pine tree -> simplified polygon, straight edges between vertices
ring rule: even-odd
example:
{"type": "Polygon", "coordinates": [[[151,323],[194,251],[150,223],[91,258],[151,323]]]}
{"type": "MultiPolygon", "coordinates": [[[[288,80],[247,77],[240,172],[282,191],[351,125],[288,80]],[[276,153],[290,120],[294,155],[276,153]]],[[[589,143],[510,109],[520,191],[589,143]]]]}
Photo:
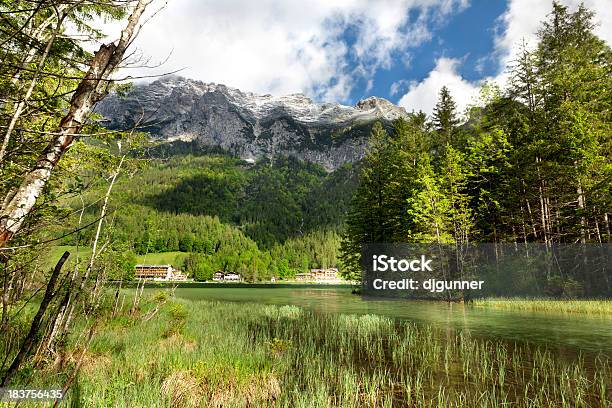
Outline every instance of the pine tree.
{"type": "Polygon", "coordinates": [[[347,215],[345,236],[341,244],[341,259],[346,276],[354,278],[360,274],[361,268],[361,254],[362,246],[368,243],[378,243],[389,242],[392,238],[393,232],[392,225],[393,221],[392,212],[392,196],[390,186],[393,174],[390,164],[394,156],[389,136],[381,123],[377,122],[373,126],[366,155],[363,160],[363,165],[359,185],[354,195],[350,211],[347,215]]]}
{"type": "Polygon", "coordinates": [[[612,171],[610,159],[611,107],[612,101],[607,90],[611,89],[612,53],[609,47],[593,33],[593,14],[582,5],[572,14],[567,7],[555,3],[549,19],[538,33],[539,42],[535,52],[523,51],[513,70],[512,95],[528,105],[526,147],[524,151],[525,166],[521,173],[527,177],[525,188],[527,199],[538,204],[528,211],[534,213],[539,225],[533,230],[538,239],[546,242],[602,240],[602,230],[607,228],[610,205],[609,194],[612,171]]]}
{"type": "Polygon", "coordinates": [[[389,225],[389,240],[396,242],[407,241],[410,232],[412,221],[407,212],[407,200],[412,197],[417,187],[415,181],[418,177],[417,170],[419,158],[430,153],[430,136],[426,131],[424,118],[420,115],[414,115],[407,120],[401,119],[395,121],[393,132],[390,142],[391,151],[386,162],[390,172],[388,187],[387,209],[386,214],[389,225]]]}
{"type": "Polygon", "coordinates": [[[433,112],[433,123],[437,136],[437,148],[442,149],[447,143],[454,144],[454,138],[459,122],[456,111],[457,109],[456,104],[451,95],[447,87],[443,86],[440,91],[438,101],[433,112]]]}

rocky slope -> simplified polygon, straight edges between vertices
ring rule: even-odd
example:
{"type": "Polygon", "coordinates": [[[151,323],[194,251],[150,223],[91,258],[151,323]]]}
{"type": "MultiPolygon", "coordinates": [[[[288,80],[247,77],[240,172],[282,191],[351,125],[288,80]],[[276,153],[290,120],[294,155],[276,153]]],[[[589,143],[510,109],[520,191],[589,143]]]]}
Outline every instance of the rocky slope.
{"type": "Polygon", "coordinates": [[[318,104],[302,94],[295,94],[284,96],[259,95],[245,92],[222,85],[205,83],[180,77],[169,77],[149,84],[136,86],[125,96],[109,95],[96,109],[105,117],[110,128],[131,128],[136,123],[154,137],[170,140],[195,140],[204,146],[220,147],[248,160],[274,156],[280,154],[318,163],[328,169],[334,169],[346,162],[354,162],[362,157],[369,132],[374,121],[378,119],[386,123],[408,115],[405,110],[384,99],[372,97],[359,101],[354,107],[335,104],[318,104]]]}

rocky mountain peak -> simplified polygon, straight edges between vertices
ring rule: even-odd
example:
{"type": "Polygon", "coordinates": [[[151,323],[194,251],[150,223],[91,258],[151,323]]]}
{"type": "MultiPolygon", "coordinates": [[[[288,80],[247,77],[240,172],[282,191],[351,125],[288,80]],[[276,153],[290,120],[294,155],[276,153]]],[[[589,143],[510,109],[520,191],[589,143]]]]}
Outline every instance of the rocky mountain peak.
{"type": "Polygon", "coordinates": [[[318,163],[332,170],[346,162],[352,162],[362,157],[369,132],[374,121],[381,120],[387,123],[398,118],[409,116],[405,110],[382,98],[372,97],[361,100],[354,107],[333,103],[320,104],[300,93],[281,96],[261,95],[214,83],[206,83],[177,76],[169,76],[150,83],[136,85],[124,98],[112,93],[98,105],[97,111],[106,117],[111,128],[130,128],[137,122],[155,138],[193,140],[205,146],[218,146],[242,157],[250,159],[279,155],[294,155],[301,159],[318,163]]]}

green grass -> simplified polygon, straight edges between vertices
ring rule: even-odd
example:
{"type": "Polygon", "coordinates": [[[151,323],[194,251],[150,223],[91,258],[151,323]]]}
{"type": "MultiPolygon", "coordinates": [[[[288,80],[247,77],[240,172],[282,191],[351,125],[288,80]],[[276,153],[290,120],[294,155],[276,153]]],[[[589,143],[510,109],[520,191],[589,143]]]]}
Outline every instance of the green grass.
{"type": "Polygon", "coordinates": [[[173,252],[151,253],[144,255],[137,255],[137,263],[156,264],[171,264],[176,267],[180,267],[185,257],[187,257],[188,253],[177,251],[171,251],[173,252]]]}
{"type": "Polygon", "coordinates": [[[76,246],[57,246],[49,248],[48,254],[44,258],[44,266],[46,269],[50,269],[54,267],[65,251],[70,251],[70,256],[68,259],[68,265],[74,265],[74,261],[77,255],[79,256],[81,264],[85,264],[88,261],[91,254],[91,248],[82,246],[78,248],[78,252],[76,246]]]}
{"type": "MultiPolygon", "coordinates": [[[[188,253],[177,251],[172,252],[152,253],[145,255],[137,255],[137,263],[160,264],[171,264],[174,266],[180,266],[188,253]]],[[[50,248],[48,255],[45,256],[44,265],[46,269],[53,268],[64,252],[68,250],[71,254],[69,260],[70,265],[76,257],[77,251],[77,246],[56,246],[50,248]]],[[[89,258],[91,254],[91,247],[79,247],[78,254],[82,262],[86,262],[89,258]]]]}
{"type": "MultiPolygon", "coordinates": [[[[123,406],[220,407],[383,407],[400,406],[423,407],[605,407],[612,402],[612,369],[608,357],[563,357],[545,349],[526,345],[514,345],[471,337],[468,331],[448,331],[374,315],[349,315],[319,314],[294,306],[276,306],[172,299],[158,294],[145,299],[138,313],[130,314],[130,290],[121,313],[100,326],[86,355],[78,383],[79,403],[89,407],[123,406]],[[160,312],[147,322],[143,318],[151,309],[165,300],[160,312]]],[[[39,379],[58,379],[51,365],[33,377],[39,379]]],[[[76,403],[75,391],[67,396],[67,403],[76,403]]],[[[73,356],[69,355],[62,360],[73,361],[73,356]]]]}
{"type": "Polygon", "coordinates": [[[559,312],[562,313],[574,313],[612,315],[612,300],[574,300],[536,299],[514,298],[490,298],[488,299],[480,299],[472,301],[474,306],[533,311],[559,312]]]}

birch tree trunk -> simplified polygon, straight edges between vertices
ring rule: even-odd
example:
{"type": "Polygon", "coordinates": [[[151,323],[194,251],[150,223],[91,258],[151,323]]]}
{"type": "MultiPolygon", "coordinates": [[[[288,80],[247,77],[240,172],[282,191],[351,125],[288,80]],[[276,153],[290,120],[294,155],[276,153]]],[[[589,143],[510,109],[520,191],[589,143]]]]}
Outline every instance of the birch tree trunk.
{"type": "Polygon", "coordinates": [[[65,153],[71,146],[91,112],[95,104],[106,96],[111,75],[121,62],[127,49],[136,34],[138,23],[147,6],[153,0],[138,0],[117,43],[103,44],[94,55],[87,73],[79,84],[72,97],[68,112],[61,121],[58,129],[53,138],[44,150],[33,167],[24,177],[19,187],[7,203],[0,214],[0,247],[5,246],[21,228],[26,217],[30,214],[49,179],[55,167],[65,153]]]}

